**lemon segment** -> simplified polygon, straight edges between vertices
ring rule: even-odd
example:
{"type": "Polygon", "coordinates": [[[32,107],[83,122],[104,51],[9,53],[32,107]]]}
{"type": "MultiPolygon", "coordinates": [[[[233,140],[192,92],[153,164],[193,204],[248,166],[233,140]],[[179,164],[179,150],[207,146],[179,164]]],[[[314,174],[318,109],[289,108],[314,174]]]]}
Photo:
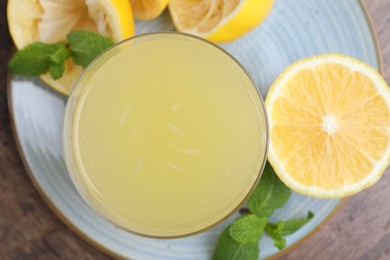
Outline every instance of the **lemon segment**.
{"type": "MultiPolygon", "coordinates": [[[[132,12],[129,0],[23,0],[8,0],[7,15],[10,33],[17,48],[20,49],[36,41],[48,43],[54,43],[65,39],[68,33],[75,30],[87,30],[95,32],[108,37],[115,41],[119,41],[130,36],[134,35],[134,24],[132,12]]],[[[83,70],[83,68],[68,61],[62,78],[55,80],[48,74],[42,75],[41,79],[47,84],[65,95],[69,95],[77,79],[83,70]]]]}
{"type": "Polygon", "coordinates": [[[207,39],[211,41],[220,43],[232,41],[242,36],[260,24],[268,15],[272,8],[274,1],[270,0],[217,0],[213,1],[207,0],[170,0],[169,5],[169,10],[174,24],[177,30],[183,32],[193,34],[207,39]]]}
{"type": "Polygon", "coordinates": [[[137,19],[146,21],[149,20],[156,18],[161,14],[168,4],[169,0],[130,0],[134,16],[137,19]]]}
{"type": "Polygon", "coordinates": [[[279,177],[294,191],[311,196],[321,198],[337,198],[351,195],[374,184],[380,177],[390,162],[390,90],[386,83],[377,71],[366,64],[353,58],[338,54],[325,54],[305,59],[290,66],[279,76],[270,89],[266,99],[266,106],[269,116],[269,121],[271,136],[270,141],[269,160],[279,177]]]}

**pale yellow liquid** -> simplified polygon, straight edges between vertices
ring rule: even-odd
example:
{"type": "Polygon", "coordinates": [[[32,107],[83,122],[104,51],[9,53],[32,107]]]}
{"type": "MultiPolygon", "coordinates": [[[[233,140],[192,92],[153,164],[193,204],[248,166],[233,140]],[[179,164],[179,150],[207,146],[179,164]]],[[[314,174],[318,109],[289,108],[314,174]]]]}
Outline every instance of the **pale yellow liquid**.
{"type": "Polygon", "coordinates": [[[81,182],[76,185],[90,204],[105,217],[128,230],[148,236],[181,236],[202,230],[224,218],[239,206],[256,183],[265,155],[266,137],[262,104],[253,84],[240,66],[219,49],[193,38],[173,35],[169,37],[157,37],[151,41],[142,41],[118,47],[99,61],[78,84],[83,85],[75,111],[73,126],[73,143],[74,155],[81,182]]]}

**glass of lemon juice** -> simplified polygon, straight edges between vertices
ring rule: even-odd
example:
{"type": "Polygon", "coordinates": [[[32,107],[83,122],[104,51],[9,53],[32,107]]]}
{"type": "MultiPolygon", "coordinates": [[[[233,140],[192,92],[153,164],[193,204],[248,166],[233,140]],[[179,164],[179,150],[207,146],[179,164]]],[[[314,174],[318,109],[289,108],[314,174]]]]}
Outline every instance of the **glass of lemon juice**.
{"type": "Polygon", "coordinates": [[[179,33],[154,33],[133,37],[116,45],[97,58],[83,73],[68,100],[65,114],[64,131],[65,161],[73,183],[86,202],[103,217],[127,231],[148,237],[163,238],[175,238],[198,233],[211,227],[225,219],[240,207],[253,189],[259,179],[266,160],[268,140],[267,118],[262,99],[253,81],[241,65],[230,55],[219,47],[199,38],[179,33]]]}

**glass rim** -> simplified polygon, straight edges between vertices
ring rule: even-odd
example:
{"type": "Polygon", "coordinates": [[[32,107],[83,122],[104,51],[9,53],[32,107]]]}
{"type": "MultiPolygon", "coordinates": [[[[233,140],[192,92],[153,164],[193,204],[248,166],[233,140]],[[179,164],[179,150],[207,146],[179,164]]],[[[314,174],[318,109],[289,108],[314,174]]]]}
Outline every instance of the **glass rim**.
{"type": "Polygon", "coordinates": [[[160,32],[155,32],[138,34],[120,41],[105,50],[100,54],[85,68],[76,81],[71,92],[66,102],[64,120],[63,118],[62,137],[63,148],[64,154],[64,158],[68,174],[72,182],[78,193],[93,211],[105,220],[124,231],[142,237],[158,239],[174,239],[187,237],[202,233],[220,224],[231,216],[243,206],[256,187],[261,177],[267,162],[270,134],[268,116],[263,98],[252,77],[245,67],[230,53],[216,44],[198,36],[186,33],[171,31],[162,31],[160,32]],[[80,81],[101,58],[112,50],[117,48],[122,45],[132,41],[154,35],[173,35],[182,37],[186,37],[198,40],[219,50],[239,66],[239,67],[250,81],[252,86],[257,94],[261,106],[258,108],[263,112],[265,128],[265,136],[264,153],[259,171],[256,175],[256,178],[251,187],[246,193],[245,197],[240,201],[236,207],[223,217],[217,221],[207,226],[197,230],[177,235],[154,235],[146,234],[132,230],[117,223],[101,212],[93,204],[87,197],[82,190],[76,176],[80,172],[74,159],[75,155],[73,150],[73,142],[68,141],[73,135],[74,114],[71,110],[72,102],[76,106],[78,102],[73,100],[76,92],[80,87],[80,81]],[[77,172],[72,170],[77,168],[77,172]]]}

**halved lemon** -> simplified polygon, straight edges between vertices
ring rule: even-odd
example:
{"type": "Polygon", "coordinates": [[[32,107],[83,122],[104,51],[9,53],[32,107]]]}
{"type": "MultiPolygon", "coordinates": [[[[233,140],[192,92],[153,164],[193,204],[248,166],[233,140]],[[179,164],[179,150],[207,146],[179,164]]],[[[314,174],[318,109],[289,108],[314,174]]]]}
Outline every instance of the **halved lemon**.
{"type": "MultiPolygon", "coordinates": [[[[116,41],[132,36],[134,33],[134,24],[131,7],[128,0],[8,0],[7,15],[10,32],[15,44],[18,49],[22,48],[33,42],[38,41],[48,43],[52,43],[67,39],[66,36],[70,31],[82,29],[93,31],[106,36],[116,41]]],[[[66,64],[66,69],[63,77],[58,80],[54,80],[48,73],[41,77],[46,83],[63,94],[68,95],[72,89],[75,82],[84,68],[74,64],[69,60],[66,64]]]]}
{"type": "Polygon", "coordinates": [[[311,196],[321,198],[338,198],[354,194],[372,185],[380,178],[390,161],[390,91],[387,84],[377,71],[365,63],[350,57],[339,54],[325,54],[302,60],[290,66],[279,76],[270,89],[266,99],[266,106],[269,116],[269,121],[271,136],[270,141],[269,160],[281,180],[294,191],[311,196]]]}
{"type": "Polygon", "coordinates": [[[167,6],[169,0],[130,0],[133,12],[135,18],[142,20],[150,20],[155,18],[159,16],[167,6]]]}
{"type": "Polygon", "coordinates": [[[169,5],[169,9],[174,23],[177,30],[183,32],[193,34],[207,39],[214,42],[230,42],[242,36],[260,24],[268,15],[272,8],[274,0],[170,0],[169,5]]]}

